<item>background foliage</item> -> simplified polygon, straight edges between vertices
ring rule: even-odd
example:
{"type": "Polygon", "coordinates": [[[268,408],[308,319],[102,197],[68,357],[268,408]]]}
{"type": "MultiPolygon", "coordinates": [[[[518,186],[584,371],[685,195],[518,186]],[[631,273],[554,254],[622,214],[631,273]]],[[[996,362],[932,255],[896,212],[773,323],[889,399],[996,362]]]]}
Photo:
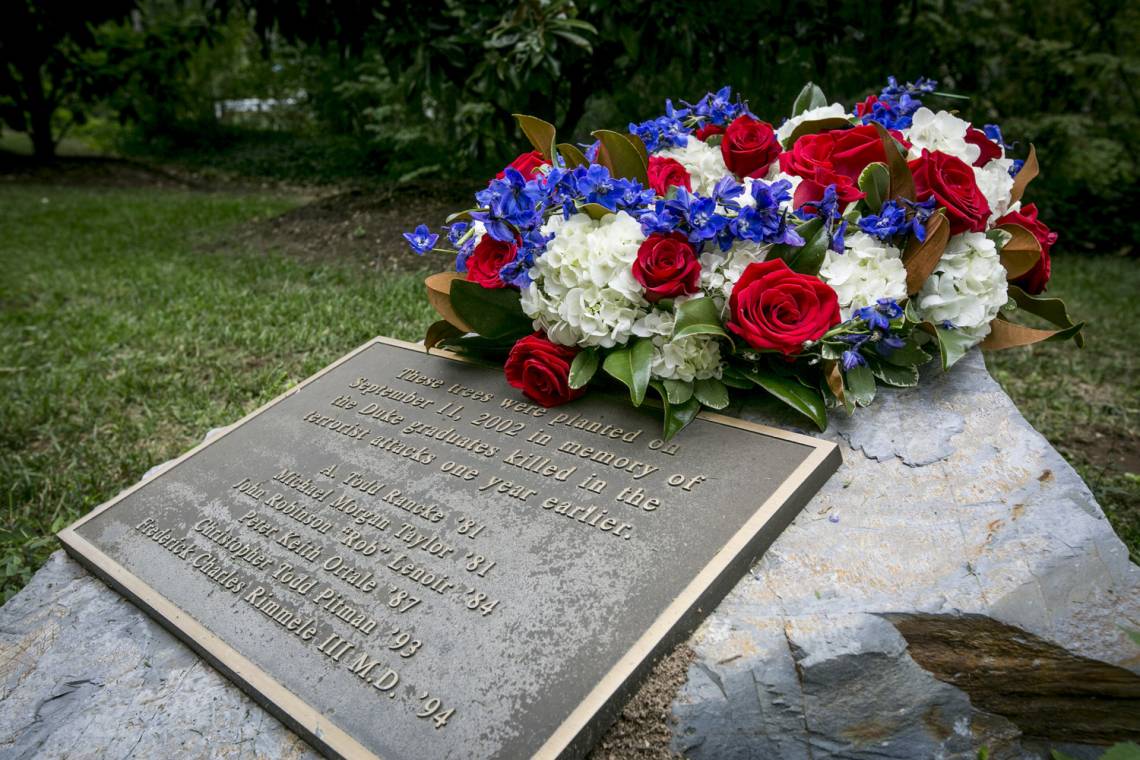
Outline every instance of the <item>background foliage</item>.
{"type": "Polygon", "coordinates": [[[1131,211],[1140,199],[1136,150],[1140,139],[1137,79],[1140,75],[1140,4],[1132,0],[912,0],[689,3],[682,0],[418,0],[315,0],[289,4],[274,0],[148,0],[88,5],[81,12],[30,0],[17,0],[10,22],[0,27],[0,114],[11,129],[28,130],[49,106],[53,137],[73,121],[120,150],[225,164],[230,157],[270,176],[292,175],[299,161],[310,177],[402,179],[433,175],[484,177],[521,148],[510,114],[519,110],[541,116],[581,139],[592,129],[657,115],[666,97],[697,99],[707,89],[730,83],[748,98],[755,112],[778,123],[805,80],[818,82],[829,96],[849,104],[878,88],[887,75],[937,77],[941,90],[971,97],[932,104],[960,110],[975,122],[998,122],[1021,152],[1034,142],[1045,167],[1033,195],[1052,226],[1063,231],[1061,246],[1091,251],[1134,253],[1140,222],[1131,211]],[[36,72],[55,101],[44,106],[29,95],[36,72]]]}

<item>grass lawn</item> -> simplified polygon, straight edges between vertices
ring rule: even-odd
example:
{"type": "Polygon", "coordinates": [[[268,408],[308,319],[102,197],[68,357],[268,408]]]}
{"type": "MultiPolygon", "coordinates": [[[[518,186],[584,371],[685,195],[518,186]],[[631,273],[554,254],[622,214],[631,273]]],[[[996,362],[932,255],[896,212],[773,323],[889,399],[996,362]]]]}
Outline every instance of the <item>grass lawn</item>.
{"type": "MultiPolygon", "coordinates": [[[[375,334],[417,339],[432,318],[417,275],[378,274],[355,259],[345,262],[304,261],[219,242],[234,225],[283,212],[294,203],[280,198],[162,190],[132,190],[0,184],[0,395],[0,601],[17,591],[55,547],[54,532],[135,481],[151,466],[176,456],[197,443],[209,428],[230,423],[375,334]]],[[[1026,414],[1081,470],[1136,558],[1140,549],[1140,484],[1136,432],[1140,379],[1132,347],[1140,343],[1140,321],[1134,297],[1140,290],[1140,264],[1125,259],[1059,259],[1054,291],[1091,324],[1088,349],[1081,353],[1069,344],[1040,346],[993,357],[990,365],[1026,414]]]]}
{"type": "Polygon", "coordinates": [[[15,593],[56,546],[53,533],[138,479],[148,468],[188,450],[210,428],[232,422],[377,333],[418,340],[431,317],[419,277],[382,275],[353,266],[298,262],[288,258],[203,244],[237,223],[285,211],[293,203],[277,198],[171,191],[0,185],[0,395],[0,601],[15,593]]]}

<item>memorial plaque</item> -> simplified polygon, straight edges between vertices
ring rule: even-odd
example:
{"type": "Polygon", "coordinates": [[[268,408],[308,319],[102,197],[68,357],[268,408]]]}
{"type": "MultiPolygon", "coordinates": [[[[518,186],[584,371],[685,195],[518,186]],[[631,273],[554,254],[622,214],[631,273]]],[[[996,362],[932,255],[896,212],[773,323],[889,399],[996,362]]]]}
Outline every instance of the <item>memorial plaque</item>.
{"type": "Polygon", "coordinates": [[[399,758],[579,756],[588,750],[656,659],[687,634],[768,546],[840,462],[832,443],[713,415],[702,416],[669,443],[660,439],[660,409],[633,409],[626,399],[595,393],[561,408],[547,409],[530,404],[494,370],[415,345],[377,338],[179,459],[161,474],[119,495],[59,534],[69,552],[156,618],[325,754],[341,756],[399,758]]]}

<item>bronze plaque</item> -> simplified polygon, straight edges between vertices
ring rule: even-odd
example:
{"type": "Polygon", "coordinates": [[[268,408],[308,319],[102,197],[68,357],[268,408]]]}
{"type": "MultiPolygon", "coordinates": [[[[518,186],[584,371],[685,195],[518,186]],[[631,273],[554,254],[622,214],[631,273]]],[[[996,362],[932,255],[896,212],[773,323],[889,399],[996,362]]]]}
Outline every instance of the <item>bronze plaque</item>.
{"type": "Polygon", "coordinates": [[[714,415],[703,415],[669,443],[660,440],[660,409],[633,409],[626,399],[594,393],[560,409],[531,405],[494,370],[412,344],[377,338],[179,459],[171,467],[103,505],[59,534],[66,550],[175,633],[318,749],[332,756],[399,758],[581,756],[609,725],[640,678],[716,604],[839,465],[835,444],[714,415]]]}

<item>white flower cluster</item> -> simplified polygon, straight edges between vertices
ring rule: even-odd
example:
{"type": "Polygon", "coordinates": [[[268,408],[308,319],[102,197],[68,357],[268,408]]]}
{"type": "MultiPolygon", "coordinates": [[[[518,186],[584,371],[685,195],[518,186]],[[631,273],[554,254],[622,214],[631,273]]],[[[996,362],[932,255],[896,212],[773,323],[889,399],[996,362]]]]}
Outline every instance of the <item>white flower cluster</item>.
{"type": "Polygon", "coordinates": [[[783,145],[800,124],[809,121],[815,121],[832,118],[851,118],[852,115],[847,112],[845,106],[839,103],[834,103],[830,105],[808,110],[785,121],[776,131],[777,138],[783,145]]]}
{"type": "Polygon", "coordinates": [[[689,136],[685,147],[672,147],[655,154],[663,158],[670,158],[679,162],[690,174],[692,192],[706,196],[711,196],[716,183],[731,172],[726,168],[720,146],[712,146],[693,136],[689,136]]]}
{"type": "Polygon", "coordinates": [[[695,335],[677,339],[661,336],[653,337],[654,353],[651,365],[651,373],[655,378],[677,380],[688,382],[699,379],[720,378],[722,371],[722,365],[719,341],[711,336],[705,335],[695,335]]]}
{"type": "Polygon", "coordinates": [[[1011,194],[1015,179],[1010,175],[1009,171],[1013,164],[1012,159],[996,158],[991,160],[982,167],[973,167],[976,183],[979,189],[986,199],[991,209],[991,214],[987,221],[987,228],[992,227],[996,220],[1011,210],[1011,194]]]}
{"type": "Polygon", "coordinates": [[[969,127],[969,123],[945,111],[934,112],[923,106],[913,114],[911,127],[902,133],[912,143],[908,156],[911,160],[921,157],[923,149],[933,152],[938,151],[958,158],[971,166],[981,155],[981,150],[978,146],[966,142],[965,138],[969,127]]]}
{"type": "Polygon", "coordinates": [[[906,273],[899,249],[862,232],[852,232],[845,237],[845,250],[842,254],[828,250],[818,276],[837,293],[842,316],[846,321],[856,309],[875,304],[879,298],[889,298],[897,301],[906,297],[906,273]]]}
{"type": "Polygon", "coordinates": [[[988,335],[990,322],[1007,302],[1006,271],[1002,265],[994,242],[982,233],[964,233],[951,238],[936,269],[924,284],[917,298],[917,305],[921,316],[939,326],[947,322],[971,337],[974,343],[979,342],[988,335]]]}
{"type": "Polygon", "coordinates": [[[635,324],[647,315],[648,305],[643,296],[643,288],[632,275],[631,266],[644,237],[637,219],[623,211],[594,220],[585,214],[577,214],[566,220],[560,215],[553,215],[541,230],[545,235],[555,235],[531,271],[534,281],[521,292],[521,304],[524,312],[534,320],[536,329],[543,329],[552,341],[564,345],[612,347],[624,343],[634,334],[635,324]]]}

